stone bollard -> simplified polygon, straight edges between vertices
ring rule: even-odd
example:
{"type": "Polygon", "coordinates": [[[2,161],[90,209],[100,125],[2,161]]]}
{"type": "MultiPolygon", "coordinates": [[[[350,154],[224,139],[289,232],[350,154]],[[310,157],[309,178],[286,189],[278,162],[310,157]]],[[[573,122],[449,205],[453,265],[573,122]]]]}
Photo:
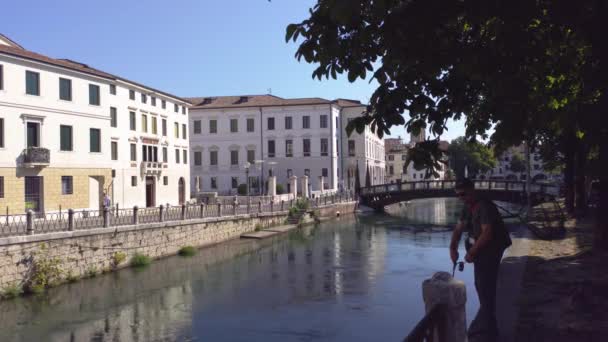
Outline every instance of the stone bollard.
{"type": "Polygon", "coordinates": [[[108,227],[110,226],[110,212],[108,207],[104,207],[103,210],[103,227],[107,228],[108,227]]]}
{"type": "Polygon", "coordinates": [[[133,224],[136,225],[139,223],[138,212],[138,206],[134,206],[133,209],[133,224]]]}
{"type": "Polygon", "coordinates": [[[26,234],[29,235],[33,235],[34,233],[33,215],[33,211],[32,210],[28,210],[26,214],[26,234]]]}
{"type": "Polygon", "coordinates": [[[217,203],[217,212],[218,212],[217,216],[220,217],[222,216],[222,207],[221,203],[217,203]]]}
{"type": "Polygon", "coordinates": [[[165,207],[161,204],[159,207],[159,222],[164,222],[165,218],[165,207]]]}
{"type": "Polygon", "coordinates": [[[186,218],[187,208],[186,204],[182,204],[181,207],[181,220],[185,220],[186,218]]]}
{"type": "Polygon", "coordinates": [[[290,193],[293,197],[297,197],[297,177],[295,176],[291,176],[289,179],[290,191],[291,189],[290,193]]]}
{"type": "Polygon", "coordinates": [[[68,209],[68,231],[73,231],[74,229],[74,210],[72,209],[68,209]]]}
{"type": "Polygon", "coordinates": [[[308,181],[308,176],[303,176],[301,179],[301,183],[302,189],[301,194],[302,192],[302,197],[307,198],[311,195],[309,194],[308,181]]]}
{"type": "Polygon", "coordinates": [[[454,279],[448,272],[437,272],[431,278],[424,281],[422,286],[423,292],[423,298],[427,314],[436,304],[441,304],[445,305],[447,312],[445,312],[445,322],[441,323],[445,331],[444,335],[446,338],[445,342],[462,342],[467,340],[467,336],[466,313],[465,309],[466,299],[466,288],[464,282],[454,279]]]}

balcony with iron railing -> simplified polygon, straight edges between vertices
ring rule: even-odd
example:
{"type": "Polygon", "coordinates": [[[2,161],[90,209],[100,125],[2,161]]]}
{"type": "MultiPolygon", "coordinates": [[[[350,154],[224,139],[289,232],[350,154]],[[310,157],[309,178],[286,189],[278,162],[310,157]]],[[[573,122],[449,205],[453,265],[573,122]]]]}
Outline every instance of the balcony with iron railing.
{"type": "Polygon", "coordinates": [[[40,147],[29,147],[23,150],[23,166],[30,168],[41,167],[45,167],[50,165],[50,150],[46,148],[40,147]]]}
{"type": "Polygon", "coordinates": [[[141,171],[143,175],[159,175],[162,173],[162,169],[166,167],[166,163],[160,162],[146,161],[142,161],[141,164],[141,171]]]}

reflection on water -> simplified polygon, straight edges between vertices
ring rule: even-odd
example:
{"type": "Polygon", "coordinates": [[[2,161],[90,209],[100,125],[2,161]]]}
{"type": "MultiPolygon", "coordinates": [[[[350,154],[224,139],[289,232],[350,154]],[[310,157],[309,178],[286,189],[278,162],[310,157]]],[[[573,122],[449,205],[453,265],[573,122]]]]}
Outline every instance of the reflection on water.
{"type": "MultiPolygon", "coordinates": [[[[414,226],[425,226],[429,225],[444,226],[451,226],[457,223],[460,214],[463,207],[462,202],[455,198],[431,198],[429,199],[422,199],[406,202],[397,203],[386,207],[385,210],[388,214],[405,219],[404,223],[414,226]]],[[[508,216],[519,212],[521,206],[515,204],[503,202],[495,202],[502,216],[508,216]]]]}
{"type": "Polygon", "coordinates": [[[436,225],[440,225],[444,226],[456,223],[459,214],[462,209],[462,204],[459,200],[452,198],[437,198],[433,199],[423,199],[407,202],[403,202],[388,206],[386,210],[389,214],[399,216],[407,219],[408,223],[415,224],[436,225]]]}
{"type": "MultiPolygon", "coordinates": [[[[143,271],[125,270],[53,289],[46,297],[33,297],[0,302],[0,341],[252,341],[256,340],[273,341],[385,341],[402,339],[422,316],[424,311],[421,295],[421,282],[439,270],[451,270],[447,250],[450,232],[432,232],[428,229],[404,229],[404,220],[400,217],[370,215],[345,218],[302,229],[277,238],[263,241],[237,240],[204,249],[192,258],[173,257],[157,261],[143,271]]],[[[468,285],[467,313],[470,317],[477,305],[472,284],[472,269],[468,266],[460,276],[468,285]]],[[[438,207],[451,208],[448,201],[438,207]]],[[[438,209],[437,214],[446,213],[446,209],[438,209]]]]}

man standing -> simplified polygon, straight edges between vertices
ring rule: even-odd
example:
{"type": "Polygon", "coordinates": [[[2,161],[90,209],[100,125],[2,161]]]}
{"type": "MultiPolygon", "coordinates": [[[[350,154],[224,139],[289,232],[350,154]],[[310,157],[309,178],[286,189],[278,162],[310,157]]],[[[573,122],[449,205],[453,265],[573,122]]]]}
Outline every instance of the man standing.
{"type": "Polygon", "coordinates": [[[475,191],[473,182],[466,178],[456,182],[455,189],[458,198],[465,204],[458,223],[453,232],[450,247],[450,257],[454,263],[459,259],[458,247],[463,230],[467,232],[467,238],[465,242],[466,252],[465,261],[474,264],[474,273],[475,285],[479,299],[480,307],[476,316],[470,326],[468,334],[470,341],[495,341],[498,335],[496,316],[496,290],[498,271],[504,250],[511,245],[511,239],[498,210],[492,201],[478,197],[475,191]]]}
{"type": "Polygon", "coordinates": [[[103,207],[105,208],[109,208],[111,204],[111,200],[107,193],[105,191],[103,194],[103,207]]]}

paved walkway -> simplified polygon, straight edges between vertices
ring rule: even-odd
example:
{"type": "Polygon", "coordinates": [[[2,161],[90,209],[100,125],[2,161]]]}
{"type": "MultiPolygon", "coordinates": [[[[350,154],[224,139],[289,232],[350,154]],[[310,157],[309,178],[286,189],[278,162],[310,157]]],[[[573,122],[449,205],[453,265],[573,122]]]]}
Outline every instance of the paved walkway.
{"type": "Polygon", "coordinates": [[[530,250],[530,239],[533,237],[528,229],[519,224],[515,229],[511,231],[511,235],[513,244],[505,253],[500,267],[497,288],[497,317],[500,334],[499,342],[510,342],[515,341],[515,335],[519,310],[518,301],[524,277],[528,255],[530,250]]]}

